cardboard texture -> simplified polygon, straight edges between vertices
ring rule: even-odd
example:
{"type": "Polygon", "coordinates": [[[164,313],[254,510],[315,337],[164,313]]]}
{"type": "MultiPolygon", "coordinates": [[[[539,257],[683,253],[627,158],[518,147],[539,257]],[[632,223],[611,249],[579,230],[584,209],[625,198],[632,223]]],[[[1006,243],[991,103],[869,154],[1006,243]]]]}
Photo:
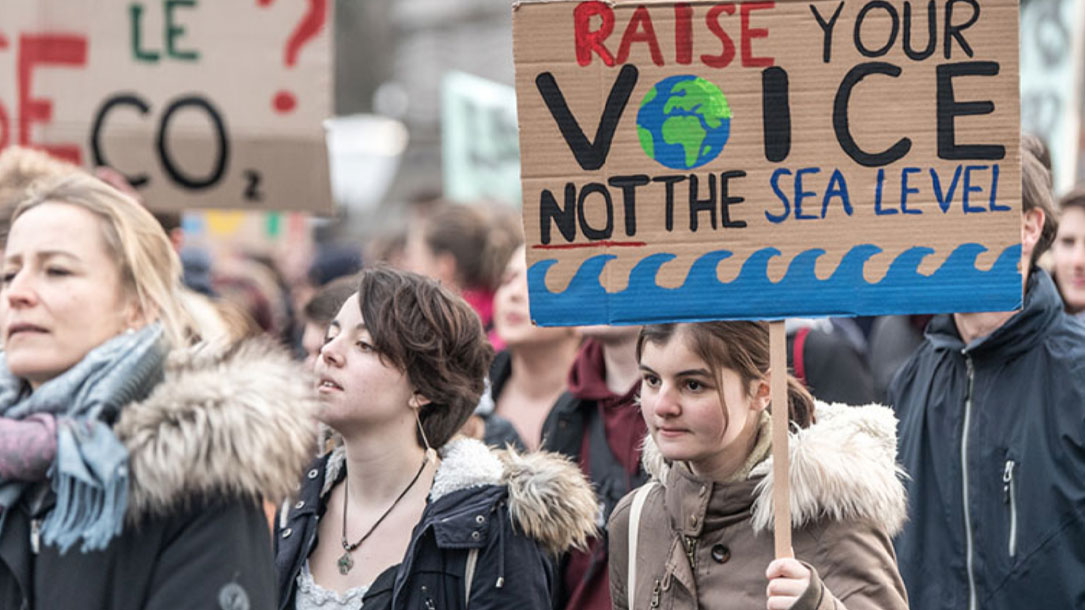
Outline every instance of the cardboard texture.
{"type": "Polygon", "coordinates": [[[125,174],[153,209],[179,209],[204,207],[330,212],[332,207],[322,120],[331,114],[332,74],[329,1],[290,2],[270,0],[239,2],[183,0],[16,0],[4,2],[0,41],[0,149],[9,145],[37,146],[85,166],[110,165],[125,174]]]}
{"type": "Polygon", "coordinates": [[[514,43],[522,167],[523,203],[532,315],[537,324],[556,325],[1010,310],[1021,304],[1018,52],[1018,2],[1005,0],[937,0],[933,2],[816,0],[812,2],[522,2],[514,7],[514,43]]]}

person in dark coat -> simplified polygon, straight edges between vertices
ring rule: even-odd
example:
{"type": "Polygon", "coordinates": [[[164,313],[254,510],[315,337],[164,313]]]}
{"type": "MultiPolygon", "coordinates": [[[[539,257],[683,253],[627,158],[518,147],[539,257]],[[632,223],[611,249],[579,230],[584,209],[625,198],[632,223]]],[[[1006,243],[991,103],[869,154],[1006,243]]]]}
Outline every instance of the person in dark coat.
{"type": "Polygon", "coordinates": [[[872,325],[869,344],[868,363],[872,375],[876,400],[885,402],[888,388],[897,373],[923,341],[924,330],[932,315],[892,315],[876,317],[872,325]]]}
{"type": "Polygon", "coordinates": [[[1033,155],[1023,151],[1022,265],[1026,282],[1023,308],[1019,312],[937,315],[928,325],[923,344],[901,370],[888,391],[899,418],[900,459],[908,473],[909,520],[896,542],[899,564],[914,610],[1005,610],[1034,607],[1079,608],[1085,601],[1085,407],[1085,326],[1066,315],[1051,276],[1031,264],[1049,246],[1055,234],[1045,172],[1033,155]]]}
{"type": "Polygon", "coordinates": [[[569,610],[610,610],[611,602],[608,581],[608,547],[605,526],[611,512],[624,495],[648,479],[641,463],[641,445],[647,429],[636,402],[640,379],[635,350],[639,326],[590,326],[580,328],[585,339],[569,373],[568,390],[560,397],[543,424],[542,449],[558,452],[575,460],[592,483],[597,497],[600,531],[598,536],[591,539],[588,548],[572,550],[561,558],[554,596],[554,608],[569,610]]]}
{"type": "Polygon", "coordinates": [[[818,399],[828,403],[843,403],[853,405],[870,404],[874,399],[874,388],[871,373],[864,356],[866,345],[859,329],[851,319],[810,318],[800,318],[787,320],[787,358],[796,378],[818,399]],[[859,338],[854,341],[845,329],[850,327],[859,338]]]}
{"type": "Polygon", "coordinates": [[[277,516],[274,534],[280,610],[311,609],[333,599],[335,607],[377,609],[549,609],[553,572],[550,556],[584,544],[594,528],[594,494],[575,466],[556,456],[491,450],[478,440],[454,436],[471,414],[483,390],[486,371],[493,353],[478,318],[467,304],[432,280],[412,273],[380,268],[362,272],[357,292],[346,301],[330,325],[316,368],[322,404],[319,419],[340,433],[342,444],[316,461],[306,475],[297,501],[285,503],[277,516]]]}
{"type": "Polygon", "coordinates": [[[4,283],[0,304],[5,349],[0,364],[0,416],[7,422],[52,422],[51,434],[22,437],[18,454],[0,442],[0,608],[39,610],[79,608],[118,610],[196,608],[274,608],[274,574],[268,523],[260,505],[262,497],[276,501],[288,495],[314,444],[312,389],[286,354],[266,344],[182,350],[187,324],[177,301],[181,267],[165,235],[152,216],[135,201],[88,175],[78,173],[42,185],[18,206],[4,254],[4,283]],[[45,470],[27,455],[48,460],[45,470]]]}

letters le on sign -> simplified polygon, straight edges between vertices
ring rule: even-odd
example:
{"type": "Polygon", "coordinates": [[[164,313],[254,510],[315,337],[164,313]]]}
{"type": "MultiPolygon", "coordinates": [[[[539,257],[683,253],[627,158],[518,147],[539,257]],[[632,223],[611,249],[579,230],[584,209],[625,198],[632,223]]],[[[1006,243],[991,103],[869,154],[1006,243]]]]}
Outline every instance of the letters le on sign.
{"type": "Polygon", "coordinates": [[[535,322],[545,325],[1011,310],[1021,303],[1018,57],[1018,3],[1010,0],[816,0],[812,1],[646,3],[585,1],[520,2],[514,9],[514,41],[531,307],[535,322]]]}
{"type": "Polygon", "coordinates": [[[332,204],[322,121],[331,114],[330,2],[270,0],[35,0],[4,2],[0,33],[0,81],[9,85],[0,89],[0,149],[10,145],[35,146],[80,165],[111,165],[126,176],[153,209],[179,209],[204,207],[331,212],[332,204]]]}

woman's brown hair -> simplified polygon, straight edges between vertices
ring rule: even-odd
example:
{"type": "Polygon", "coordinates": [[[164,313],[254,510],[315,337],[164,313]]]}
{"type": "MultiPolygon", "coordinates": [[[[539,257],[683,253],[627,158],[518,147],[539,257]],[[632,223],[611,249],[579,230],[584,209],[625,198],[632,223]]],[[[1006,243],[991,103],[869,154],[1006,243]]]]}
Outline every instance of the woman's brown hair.
{"type": "Polygon", "coordinates": [[[1041,255],[1045,253],[1054,242],[1057,232],[1057,220],[1052,192],[1052,178],[1050,170],[1050,160],[1046,147],[1038,137],[1025,133],[1021,137],[1022,210],[1027,212],[1033,209],[1040,209],[1044,214],[1044,221],[1039,239],[1032,252],[1030,266],[1035,266],[1041,255]]]}
{"type": "MultiPolygon", "coordinates": [[[[640,360],[644,345],[649,342],[659,345],[665,344],[683,332],[688,339],[690,349],[715,371],[717,387],[723,404],[723,391],[719,371],[725,368],[735,370],[747,391],[752,382],[764,379],[768,374],[770,365],[768,324],[764,322],[730,321],[726,322],[712,322],[648,325],[643,327],[638,338],[636,350],[638,360],[640,360]]],[[[788,408],[790,422],[804,429],[815,422],[814,399],[807,389],[795,378],[788,374],[788,408]]]]}
{"type": "Polygon", "coordinates": [[[485,379],[494,353],[484,334],[480,320],[468,304],[433,280],[416,274],[384,267],[362,271],[358,291],[361,314],[377,351],[383,360],[403,371],[417,392],[430,401],[419,412],[421,424],[430,445],[438,449],[448,442],[472,414],[485,388],[485,379]]]}

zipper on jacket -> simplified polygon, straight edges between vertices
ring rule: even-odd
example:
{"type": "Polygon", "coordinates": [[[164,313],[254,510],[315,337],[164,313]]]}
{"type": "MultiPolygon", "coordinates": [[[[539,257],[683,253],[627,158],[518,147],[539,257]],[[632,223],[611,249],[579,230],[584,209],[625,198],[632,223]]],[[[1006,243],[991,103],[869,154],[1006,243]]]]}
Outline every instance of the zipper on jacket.
{"type": "Polygon", "coordinates": [[[691,569],[695,571],[697,567],[696,552],[698,539],[687,536],[683,536],[684,544],[687,556],[691,569]]]}
{"type": "Polygon", "coordinates": [[[960,453],[962,473],[962,492],[966,548],[966,566],[969,589],[969,599],[968,610],[977,610],[975,578],[974,574],[973,541],[969,499],[968,444],[974,385],[974,367],[971,357],[965,354],[965,358],[968,381],[960,453]]]}
{"type": "Polygon", "coordinates": [[[1013,460],[1007,460],[1005,466],[1003,477],[1004,502],[1009,505],[1010,511],[1010,524],[1008,548],[1008,553],[1011,558],[1015,557],[1016,549],[1017,523],[1016,498],[1014,479],[1014,472],[1016,464],[1013,460]]]}
{"type": "Polygon", "coordinates": [[[32,553],[36,555],[40,550],[40,544],[41,534],[40,530],[42,521],[41,519],[32,519],[30,523],[30,540],[32,553]]]}

